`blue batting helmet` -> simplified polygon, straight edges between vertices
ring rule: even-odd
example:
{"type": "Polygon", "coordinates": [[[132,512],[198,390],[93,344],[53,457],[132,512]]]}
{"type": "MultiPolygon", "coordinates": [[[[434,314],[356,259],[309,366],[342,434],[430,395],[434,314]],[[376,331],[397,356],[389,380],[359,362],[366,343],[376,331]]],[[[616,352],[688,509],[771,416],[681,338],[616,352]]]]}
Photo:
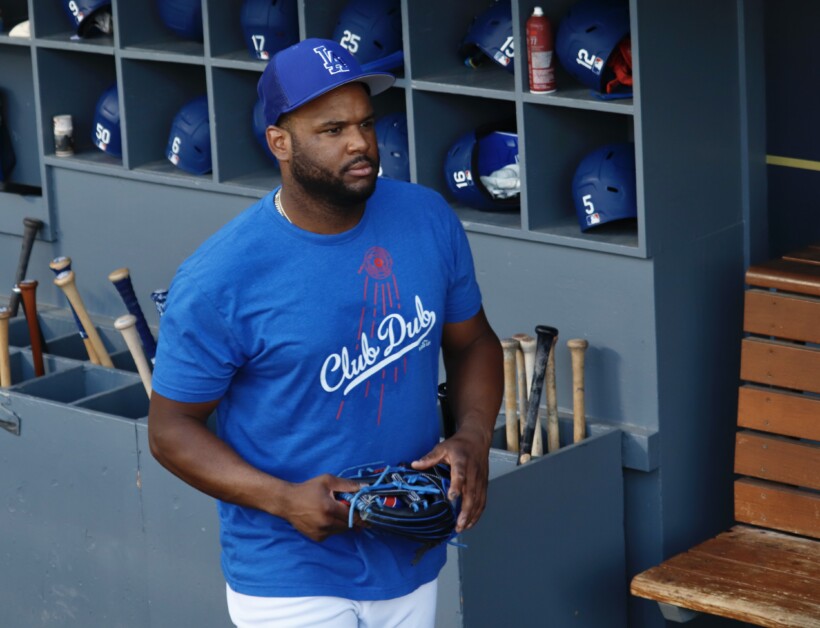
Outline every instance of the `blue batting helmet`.
{"type": "Polygon", "coordinates": [[[166,153],[167,157],[174,165],[187,172],[198,175],[204,174],[211,171],[212,165],[208,103],[206,96],[201,96],[186,103],[178,112],[172,122],[166,153]]]}
{"type": "Polygon", "coordinates": [[[111,10],[111,0],[63,0],[63,7],[65,12],[72,22],[76,30],[77,34],[81,37],[85,37],[91,34],[93,27],[99,24],[97,17],[102,13],[107,12],[110,16],[111,10]]]}
{"type": "Polygon", "coordinates": [[[157,5],[162,22],[172,31],[182,38],[199,41],[203,41],[203,29],[201,0],[157,0],[157,5]]]}
{"type": "Polygon", "coordinates": [[[245,0],[240,13],[240,19],[245,40],[251,56],[263,60],[269,60],[272,55],[281,50],[298,42],[299,38],[297,0],[245,0]]]}
{"type": "Polygon", "coordinates": [[[403,113],[392,113],[381,117],[376,121],[375,126],[380,158],[380,176],[407,181],[410,181],[410,174],[407,115],[403,113]]]}
{"type": "Polygon", "coordinates": [[[622,219],[637,217],[637,204],[636,171],[634,147],[633,143],[625,142],[606,145],[595,149],[582,159],[575,172],[572,182],[572,194],[581,231],[586,231],[595,226],[622,219]]]}
{"type": "Polygon", "coordinates": [[[512,9],[510,0],[498,0],[482,13],[474,17],[468,32],[461,45],[461,52],[464,56],[466,65],[473,67],[481,64],[487,56],[510,72],[514,72],[514,43],[512,27],[512,9]]]}
{"type": "Polygon", "coordinates": [[[400,0],[350,0],[340,14],[333,33],[332,39],[338,42],[354,56],[365,71],[390,71],[403,65],[403,51],[400,0]]]}
{"type": "Polygon", "coordinates": [[[115,84],[105,90],[97,102],[93,121],[92,138],[93,143],[101,150],[117,157],[122,157],[122,150],[119,106],[117,85],[115,84]]]}

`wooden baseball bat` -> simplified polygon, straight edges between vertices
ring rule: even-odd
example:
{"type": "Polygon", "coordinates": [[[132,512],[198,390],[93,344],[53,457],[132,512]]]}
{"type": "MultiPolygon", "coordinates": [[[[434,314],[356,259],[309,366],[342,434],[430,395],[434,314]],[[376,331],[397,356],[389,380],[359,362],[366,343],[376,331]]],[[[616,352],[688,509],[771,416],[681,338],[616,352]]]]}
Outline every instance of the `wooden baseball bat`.
{"type": "Polygon", "coordinates": [[[9,348],[9,319],[11,315],[10,307],[0,307],[0,387],[7,387],[11,386],[11,374],[9,348]]]}
{"type": "Polygon", "coordinates": [[[75,283],[75,278],[74,271],[64,271],[57,276],[54,280],[55,285],[62,289],[78,316],[89,338],[101,365],[111,368],[114,367],[110,357],[85,307],[75,283]]]}
{"type": "MultiPolygon", "coordinates": [[[[37,233],[44,223],[39,219],[28,217],[23,218],[24,232],[21,245],[21,251],[15,278],[15,285],[19,284],[25,277],[35,237],[37,233]]],[[[9,303],[12,318],[17,316],[20,299],[20,295],[13,291],[9,303]]]]}
{"type": "Polygon", "coordinates": [[[28,325],[35,377],[45,375],[43,356],[43,346],[41,342],[41,336],[42,332],[39,325],[36,300],[36,289],[38,285],[38,280],[23,280],[18,283],[23,301],[26,320],[28,325]]]}
{"type": "MultiPolygon", "coordinates": [[[[88,336],[76,312],[69,301],[69,306],[75,321],[80,336],[83,342],[90,362],[99,366],[100,362],[96,354],[88,336]]],[[[49,265],[56,276],[65,271],[71,270],[71,258],[66,256],[60,256],[52,260],[49,265]]]]}
{"type": "Polygon", "coordinates": [[[536,428],[540,402],[545,378],[546,365],[555,339],[558,335],[558,329],[544,325],[539,325],[535,327],[537,343],[532,383],[529,396],[525,433],[519,451],[518,465],[523,464],[531,459],[532,445],[536,428]]]}
{"type": "Polygon", "coordinates": [[[501,341],[503,353],[504,383],[505,414],[506,426],[506,445],[508,451],[519,452],[519,432],[517,424],[516,374],[516,355],[519,345],[517,341],[510,338],[506,338],[501,341]]]}
{"type": "Polygon", "coordinates": [[[589,343],[584,339],[571,339],[566,343],[571,353],[573,380],[573,424],[574,442],[577,443],[584,439],[586,435],[585,412],[585,377],[584,373],[585,363],[585,353],[589,343]]]}
{"type": "Polygon", "coordinates": [[[139,374],[149,399],[150,399],[152,390],[151,383],[151,368],[147,360],[143,350],[138,332],[136,328],[137,318],[132,314],[128,314],[118,317],[114,324],[116,329],[120,331],[127,345],[136,365],[139,374]]]}
{"type": "MultiPolygon", "coordinates": [[[[519,385],[523,383],[524,391],[523,396],[519,393],[519,403],[521,420],[520,425],[522,438],[524,433],[525,418],[527,411],[527,403],[532,382],[537,342],[535,338],[528,334],[514,334],[512,337],[519,341],[521,348],[520,354],[523,360],[523,381],[520,372],[519,385]],[[521,403],[522,396],[524,401],[521,403]]],[[[532,448],[532,456],[538,456],[543,455],[543,441],[541,425],[541,418],[539,412],[532,448]]]]}
{"type": "Polygon", "coordinates": [[[138,331],[144,351],[146,357],[153,362],[156,351],[156,343],[152,333],[148,325],[138,301],[133,285],[129,269],[124,267],[115,270],[110,273],[108,277],[119,293],[129,313],[135,317],[136,330],[138,331]]]}
{"type": "Polygon", "coordinates": [[[548,452],[552,452],[560,449],[560,434],[558,416],[557,394],[555,361],[555,351],[553,346],[547,363],[546,382],[547,430],[548,452]]]}

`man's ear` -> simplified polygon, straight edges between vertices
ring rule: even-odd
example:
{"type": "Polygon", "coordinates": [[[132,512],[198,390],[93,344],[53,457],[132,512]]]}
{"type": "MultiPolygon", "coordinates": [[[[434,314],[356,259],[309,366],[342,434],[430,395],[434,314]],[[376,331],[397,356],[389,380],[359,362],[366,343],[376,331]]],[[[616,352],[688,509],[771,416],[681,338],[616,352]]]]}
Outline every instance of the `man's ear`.
{"type": "Polygon", "coordinates": [[[266,139],[269,148],[278,161],[289,161],[291,154],[291,137],[289,132],[282,127],[271,125],[266,128],[266,139]]]}

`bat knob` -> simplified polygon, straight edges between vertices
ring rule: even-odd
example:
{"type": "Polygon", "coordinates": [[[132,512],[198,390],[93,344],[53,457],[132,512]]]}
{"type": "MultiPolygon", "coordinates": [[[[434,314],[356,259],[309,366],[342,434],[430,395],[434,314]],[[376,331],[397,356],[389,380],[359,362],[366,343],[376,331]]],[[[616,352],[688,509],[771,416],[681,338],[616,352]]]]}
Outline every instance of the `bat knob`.
{"type": "Polygon", "coordinates": [[[136,317],[131,314],[127,314],[119,317],[115,321],[114,325],[117,330],[121,330],[126,329],[130,327],[135,326],[136,322],[136,317]]]}
{"type": "Polygon", "coordinates": [[[30,217],[24,217],[23,222],[24,226],[35,229],[39,229],[45,224],[42,220],[30,217]]]}
{"type": "Polygon", "coordinates": [[[128,267],[123,267],[115,270],[110,273],[108,277],[109,281],[116,282],[128,277],[130,273],[128,267]]]}

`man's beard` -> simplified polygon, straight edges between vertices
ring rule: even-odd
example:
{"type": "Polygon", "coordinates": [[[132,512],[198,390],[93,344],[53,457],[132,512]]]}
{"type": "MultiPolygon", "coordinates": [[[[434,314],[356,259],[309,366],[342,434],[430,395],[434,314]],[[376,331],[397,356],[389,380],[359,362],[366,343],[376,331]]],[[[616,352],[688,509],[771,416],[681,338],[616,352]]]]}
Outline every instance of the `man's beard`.
{"type": "Polygon", "coordinates": [[[371,165],[374,173],[378,172],[379,164],[366,156],[361,156],[344,165],[338,174],[319,165],[308,156],[306,152],[302,151],[298,142],[293,136],[292,142],[291,174],[296,182],[307,192],[315,198],[327,205],[342,208],[350,208],[365,202],[375,192],[376,176],[366,187],[352,188],[346,185],[342,179],[344,172],[362,163],[367,163],[371,165]]]}

